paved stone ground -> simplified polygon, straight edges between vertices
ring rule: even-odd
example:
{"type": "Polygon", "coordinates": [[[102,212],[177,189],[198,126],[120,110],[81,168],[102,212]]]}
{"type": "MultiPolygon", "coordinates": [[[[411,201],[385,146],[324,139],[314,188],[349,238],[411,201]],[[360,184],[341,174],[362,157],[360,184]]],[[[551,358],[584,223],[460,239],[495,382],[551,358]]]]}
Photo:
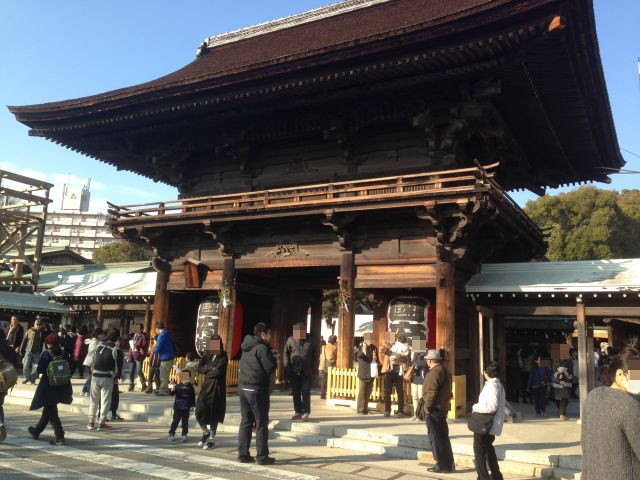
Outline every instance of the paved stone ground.
{"type": "MultiPolygon", "coordinates": [[[[277,459],[277,465],[268,467],[236,463],[237,435],[222,433],[216,439],[215,450],[203,451],[197,447],[198,432],[194,430],[187,444],[169,444],[167,440],[167,426],[137,422],[119,422],[111,432],[87,431],[84,427],[86,420],[84,415],[63,414],[62,418],[67,438],[67,447],[51,447],[47,442],[53,434],[48,428],[38,441],[30,439],[26,431],[27,426],[36,422],[40,412],[29,412],[24,407],[5,405],[9,438],[0,447],[0,479],[5,480],[23,480],[41,478],[52,480],[143,480],[152,479],[193,480],[245,479],[250,477],[289,480],[309,480],[322,479],[349,480],[353,479],[408,480],[446,478],[454,480],[471,480],[476,478],[475,471],[469,469],[440,477],[427,474],[426,467],[415,461],[391,460],[379,455],[369,455],[342,449],[303,445],[275,440],[270,441],[271,454],[277,459]]],[[[504,476],[510,480],[524,480],[524,477],[504,476]]]]}

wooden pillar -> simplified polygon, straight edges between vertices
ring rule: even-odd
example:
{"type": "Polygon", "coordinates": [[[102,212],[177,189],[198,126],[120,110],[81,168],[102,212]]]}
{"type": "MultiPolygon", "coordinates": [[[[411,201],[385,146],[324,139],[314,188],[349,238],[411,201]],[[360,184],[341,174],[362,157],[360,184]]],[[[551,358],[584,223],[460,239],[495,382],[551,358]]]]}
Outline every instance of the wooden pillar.
{"type": "Polygon", "coordinates": [[[491,362],[495,360],[495,334],[494,327],[495,325],[493,316],[489,316],[489,362],[491,362]]]}
{"type": "Polygon", "coordinates": [[[354,357],[353,349],[355,324],[354,303],[354,276],[355,272],[354,259],[354,254],[351,252],[346,252],[342,254],[339,286],[341,290],[345,292],[348,297],[347,306],[339,304],[339,334],[338,349],[337,368],[352,368],[354,357]]]}
{"type": "Polygon", "coordinates": [[[595,378],[595,368],[594,345],[594,328],[593,323],[589,324],[587,321],[586,326],[586,333],[587,357],[587,373],[588,391],[590,391],[596,387],[595,378]]]}
{"type": "Polygon", "coordinates": [[[222,307],[222,300],[221,303],[221,310],[218,328],[218,333],[222,339],[226,351],[231,353],[233,341],[233,315],[236,295],[235,288],[235,260],[231,257],[223,259],[222,285],[226,285],[229,289],[229,294],[230,298],[228,307],[222,307]]]}
{"type": "Polygon", "coordinates": [[[496,357],[499,369],[499,376],[502,384],[506,386],[507,351],[506,338],[506,331],[505,318],[502,316],[497,316],[494,318],[495,336],[495,342],[497,354],[496,357]]]}
{"type": "Polygon", "coordinates": [[[484,369],[484,356],[485,358],[484,349],[484,315],[480,310],[478,313],[478,349],[479,369],[478,374],[480,382],[480,388],[482,388],[484,381],[484,375],[483,377],[484,369]]]}
{"type": "Polygon", "coordinates": [[[143,328],[147,335],[150,333],[151,325],[151,307],[150,303],[146,300],[145,311],[145,316],[143,328]]]}
{"type": "Polygon", "coordinates": [[[283,291],[280,285],[276,285],[276,293],[273,299],[272,310],[271,337],[270,346],[281,354],[280,360],[278,362],[278,369],[275,377],[282,383],[285,380],[283,368],[282,356],[286,339],[284,331],[284,324],[286,296],[283,291]]]}
{"type": "MultiPolygon", "coordinates": [[[[323,320],[322,315],[322,311],[323,295],[322,290],[313,294],[311,298],[311,313],[310,336],[315,348],[314,372],[318,370],[320,354],[322,347],[321,341],[322,337],[321,333],[323,320]]],[[[319,377],[315,374],[312,381],[314,385],[318,382],[319,377]]],[[[329,339],[328,338],[324,338],[325,342],[329,339]]]]}
{"type": "Polygon", "coordinates": [[[588,369],[588,365],[590,356],[588,351],[587,334],[587,327],[585,313],[585,308],[583,303],[579,302],[576,306],[577,327],[578,339],[578,351],[579,373],[579,391],[580,411],[582,416],[583,407],[589,390],[589,385],[588,378],[589,374],[588,369]]]}
{"type": "Polygon", "coordinates": [[[436,342],[437,348],[444,348],[446,355],[444,365],[455,377],[455,306],[454,308],[455,296],[454,267],[450,262],[444,261],[438,264],[438,281],[436,289],[436,342]]]}
{"type": "Polygon", "coordinates": [[[157,269],[156,286],[152,322],[153,325],[148,333],[150,337],[155,337],[155,324],[160,323],[166,325],[168,317],[169,295],[167,289],[167,285],[170,274],[170,266],[162,266],[157,269]]]}
{"type": "Polygon", "coordinates": [[[101,300],[99,300],[98,303],[98,307],[97,314],[96,323],[99,328],[104,328],[102,324],[103,320],[103,304],[101,300]]]}

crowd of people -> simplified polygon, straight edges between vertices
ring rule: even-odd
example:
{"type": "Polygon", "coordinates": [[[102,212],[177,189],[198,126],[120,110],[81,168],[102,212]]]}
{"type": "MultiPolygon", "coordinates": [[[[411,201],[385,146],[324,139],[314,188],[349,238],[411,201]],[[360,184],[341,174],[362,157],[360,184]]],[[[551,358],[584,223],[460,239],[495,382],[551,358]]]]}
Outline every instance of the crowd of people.
{"type": "MultiPolygon", "coordinates": [[[[25,332],[15,316],[4,331],[0,330],[0,373],[4,374],[8,364],[17,368],[22,358],[23,383],[38,383],[29,409],[42,411],[38,422],[27,430],[36,440],[50,423],[54,433],[51,445],[65,445],[64,432],[57,405],[72,403],[71,377],[77,372],[80,378],[89,373],[83,391],[90,399],[87,429],[109,431],[112,427],[108,422],[118,421],[119,386],[122,381],[125,355],[129,364],[129,391],[135,391],[135,379],[139,378],[142,392],[173,397],[173,417],[168,434],[168,442],[176,441],[177,428],[181,427],[181,442],[188,442],[190,416],[193,410],[202,434],[198,445],[204,449],[214,448],[218,426],[224,422],[226,410],[226,373],[228,362],[222,339],[216,334],[210,338],[206,351],[188,354],[177,381],[169,381],[177,351],[176,342],[170,330],[157,323],[153,340],[137,325],[125,344],[117,328],[89,330],[85,327],[53,330],[47,322],[38,320],[25,332]],[[199,374],[202,382],[197,396],[194,383],[199,374]],[[148,377],[141,367],[148,356],[149,360],[148,377]]],[[[311,386],[316,372],[320,374],[320,398],[327,398],[327,370],[336,365],[338,348],[335,335],[317,346],[307,334],[305,324],[296,324],[281,354],[270,347],[271,331],[266,324],[260,323],[242,341],[239,374],[239,394],[241,421],[238,436],[238,462],[268,465],[276,461],[269,455],[268,438],[269,410],[279,359],[291,389],[294,421],[309,421],[311,413],[311,386]],[[255,432],[257,456],[253,458],[249,452],[252,436],[255,432]]],[[[449,473],[455,470],[447,420],[452,398],[452,375],[445,366],[445,350],[428,348],[425,339],[413,339],[411,345],[404,335],[387,332],[381,346],[374,345],[372,334],[366,333],[354,350],[358,380],[357,415],[368,415],[373,382],[378,378],[384,387],[384,416],[391,416],[393,390],[397,395],[395,417],[404,418],[405,389],[410,389],[414,421],[424,420],[436,464],[427,470],[434,473],[449,473]]],[[[497,362],[492,362],[484,368],[484,386],[469,415],[469,428],[473,433],[473,448],[478,479],[500,480],[502,476],[493,443],[502,432],[509,401],[534,404],[537,416],[545,417],[548,400],[556,402],[559,419],[566,420],[567,404],[575,395],[577,380],[577,358],[573,349],[553,360],[542,348],[515,348],[508,357],[506,389],[500,382],[497,362]]],[[[595,359],[601,386],[591,391],[585,402],[582,423],[584,466],[583,478],[635,478],[640,472],[640,449],[639,408],[640,358],[636,349],[628,348],[621,352],[610,346],[595,359]],[[615,446],[615,465],[602,460],[599,450],[603,434],[615,446]]],[[[0,442],[6,438],[3,404],[6,391],[0,391],[0,442]]]]}

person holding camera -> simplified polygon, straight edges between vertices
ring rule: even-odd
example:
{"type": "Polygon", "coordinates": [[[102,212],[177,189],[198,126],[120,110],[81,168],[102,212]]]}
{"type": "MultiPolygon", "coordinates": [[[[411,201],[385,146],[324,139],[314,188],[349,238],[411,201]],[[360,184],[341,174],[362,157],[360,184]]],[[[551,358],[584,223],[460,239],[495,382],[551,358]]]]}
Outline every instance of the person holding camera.
{"type": "Polygon", "coordinates": [[[365,333],[363,342],[360,345],[355,355],[355,359],[358,365],[358,372],[359,386],[357,402],[357,413],[361,415],[368,415],[368,405],[374,380],[378,375],[377,348],[371,342],[371,333],[365,333]]]}

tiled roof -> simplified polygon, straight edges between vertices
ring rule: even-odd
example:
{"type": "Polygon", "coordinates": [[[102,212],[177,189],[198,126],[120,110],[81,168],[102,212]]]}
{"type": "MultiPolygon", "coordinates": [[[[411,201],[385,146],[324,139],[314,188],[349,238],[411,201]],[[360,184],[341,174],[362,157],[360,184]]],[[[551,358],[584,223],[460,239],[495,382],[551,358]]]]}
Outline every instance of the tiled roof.
{"type": "Polygon", "coordinates": [[[611,260],[592,260],[580,261],[486,264],[482,266],[481,272],[472,277],[466,286],[467,293],[585,293],[640,292],[640,259],[615,259],[611,260]]]}

